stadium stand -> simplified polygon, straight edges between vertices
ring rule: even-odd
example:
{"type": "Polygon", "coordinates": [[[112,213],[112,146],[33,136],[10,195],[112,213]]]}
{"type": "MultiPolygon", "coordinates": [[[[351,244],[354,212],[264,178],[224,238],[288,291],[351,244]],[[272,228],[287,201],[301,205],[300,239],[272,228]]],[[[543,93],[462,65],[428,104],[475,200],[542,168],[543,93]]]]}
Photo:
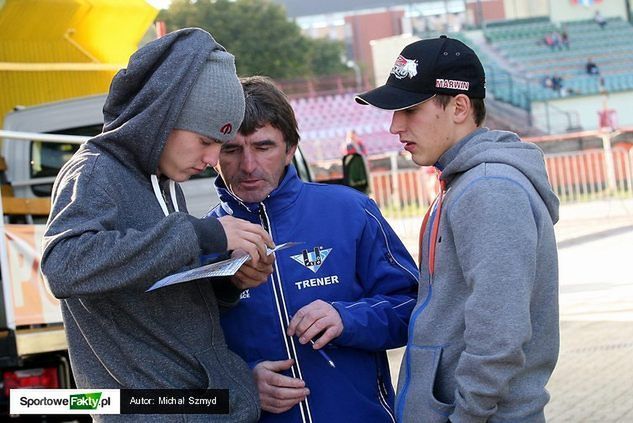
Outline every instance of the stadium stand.
{"type": "MultiPolygon", "coordinates": [[[[486,126],[512,130],[524,135],[537,135],[540,129],[517,123],[529,121],[519,110],[529,111],[533,101],[546,101],[564,96],[593,95],[604,92],[633,91],[633,26],[620,18],[610,18],[604,30],[600,29],[593,20],[566,22],[561,25],[552,23],[547,16],[520,20],[495,22],[488,24],[479,40],[468,32],[452,32],[447,35],[463,41],[473,48],[481,59],[486,71],[489,115],[486,126]],[[543,43],[544,34],[566,31],[570,41],[569,48],[564,47],[553,49],[543,43]],[[543,84],[544,79],[555,75],[561,77],[563,88],[557,91],[543,84]],[[587,75],[585,65],[589,57],[599,66],[600,75],[587,75]]],[[[298,119],[304,152],[311,161],[334,160],[341,156],[346,133],[354,128],[366,146],[368,155],[374,156],[402,149],[397,137],[389,133],[391,113],[370,107],[361,107],[354,102],[352,93],[291,99],[298,119]]],[[[422,38],[438,37],[440,32],[426,32],[415,34],[422,38]]],[[[564,130],[578,130],[578,125],[570,123],[564,130]]]]}
{"type": "Polygon", "coordinates": [[[309,160],[317,161],[337,159],[341,157],[346,135],[349,130],[354,129],[365,145],[368,155],[377,155],[402,149],[397,137],[389,133],[389,128],[391,120],[391,113],[372,107],[364,107],[354,102],[354,94],[348,93],[306,98],[292,99],[291,104],[296,114],[302,141],[302,148],[309,160]]]}
{"type": "Polygon", "coordinates": [[[508,62],[514,70],[511,74],[502,72],[488,87],[496,99],[527,109],[531,101],[546,100],[569,95],[588,95],[609,92],[633,90],[633,74],[631,70],[633,63],[633,26],[620,18],[610,18],[604,30],[600,29],[592,20],[566,22],[559,27],[544,17],[515,21],[508,21],[490,24],[483,33],[490,46],[508,62]],[[563,47],[553,48],[543,43],[544,35],[564,30],[568,33],[570,42],[569,48],[563,47]],[[546,78],[555,75],[561,77],[563,82],[562,90],[554,90],[543,83],[546,78]],[[590,56],[600,69],[600,75],[587,75],[585,65],[590,56]]]}

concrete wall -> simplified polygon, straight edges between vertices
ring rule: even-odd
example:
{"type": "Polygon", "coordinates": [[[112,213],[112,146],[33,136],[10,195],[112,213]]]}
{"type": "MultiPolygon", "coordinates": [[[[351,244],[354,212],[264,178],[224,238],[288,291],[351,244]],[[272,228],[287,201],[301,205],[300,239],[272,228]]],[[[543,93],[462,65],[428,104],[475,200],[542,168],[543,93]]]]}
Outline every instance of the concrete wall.
{"type": "MultiPolygon", "coordinates": [[[[549,14],[550,8],[550,0],[503,0],[506,20],[517,19],[533,17],[546,16],[549,14]]],[[[552,3],[564,2],[562,0],[552,0],[552,3]]],[[[570,0],[563,0],[568,2],[570,0]]]]}
{"type": "Polygon", "coordinates": [[[532,102],[532,113],[534,125],[544,130],[547,130],[547,112],[549,109],[549,120],[551,132],[560,132],[566,129],[566,122],[561,111],[566,111],[578,116],[579,122],[584,130],[591,130],[598,129],[599,123],[599,117],[598,112],[605,107],[605,99],[607,108],[615,110],[617,121],[620,127],[633,126],[633,92],[632,90],[627,92],[612,93],[607,96],[600,95],[575,97],[567,97],[546,102],[532,102]]]}
{"type": "Polygon", "coordinates": [[[504,3],[507,0],[469,0],[466,2],[467,16],[467,22],[478,27],[482,24],[481,19],[485,22],[507,19],[504,3]]]}
{"type": "Polygon", "coordinates": [[[371,41],[370,43],[372,51],[373,67],[375,78],[375,86],[383,85],[388,78],[395,61],[399,54],[405,46],[420,39],[407,33],[402,35],[390,37],[371,41]]]}
{"type": "Polygon", "coordinates": [[[404,15],[404,11],[400,10],[390,10],[379,13],[374,13],[350,16],[345,16],[345,22],[351,29],[354,57],[357,63],[363,64],[370,78],[374,77],[371,67],[373,60],[370,42],[374,40],[392,36],[402,34],[402,19],[404,15]]]}
{"type": "Polygon", "coordinates": [[[593,19],[595,11],[598,9],[603,17],[621,17],[626,20],[627,18],[625,0],[610,0],[594,1],[591,6],[586,6],[573,4],[570,0],[552,0],[550,3],[550,14],[551,20],[555,22],[593,19]]]}

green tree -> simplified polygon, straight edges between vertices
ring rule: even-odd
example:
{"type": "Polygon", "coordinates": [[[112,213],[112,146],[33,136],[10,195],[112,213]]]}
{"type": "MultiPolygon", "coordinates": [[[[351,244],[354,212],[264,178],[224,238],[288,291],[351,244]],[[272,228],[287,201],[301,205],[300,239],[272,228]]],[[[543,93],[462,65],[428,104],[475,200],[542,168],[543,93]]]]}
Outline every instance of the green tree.
{"type": "Polygon", "coordinates": [[[309,39],[310,50],[309,54],[310,66],[313,74],[318,76],[337,75],[350,72],[349,68],[343,63],[344,53],[344,45],[340,42],[330,40],[329,39],[309,39]]]}
{"type": "Polygon", "coordinates": [[[341,43],[325,40],[315,40],[303,36],[298,25],[288,20],[284,7],[266,0],[173,0],[168,10],[162,10],[159,18],[165,21],[169,30],[194,26],[200,27],[208,31],[230,52],[235,55],[238,74],[243,75],[261,74],[277,79],[287,79],[336,74],[347,70],[341,62],[343,47],[341,43]]]}

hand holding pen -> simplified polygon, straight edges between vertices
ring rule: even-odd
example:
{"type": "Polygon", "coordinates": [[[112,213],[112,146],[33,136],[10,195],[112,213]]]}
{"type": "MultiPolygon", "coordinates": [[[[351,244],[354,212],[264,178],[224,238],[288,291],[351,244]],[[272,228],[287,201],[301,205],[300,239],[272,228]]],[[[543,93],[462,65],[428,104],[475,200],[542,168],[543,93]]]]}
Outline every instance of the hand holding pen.
{"type": "Polygon", "coordinates": [[[334,307],[330,304],[321,300],[317,300],[298,310],[294,315],[287,330],[287,334],[291,336],[295,335],[299,337],[299,342],[302,344],[312,343],[314,349],[320,352],[331,366],[334,367],[333,362],[329,356],[321,349],[343,332],[343,324],[340,316],[334,307]]]}

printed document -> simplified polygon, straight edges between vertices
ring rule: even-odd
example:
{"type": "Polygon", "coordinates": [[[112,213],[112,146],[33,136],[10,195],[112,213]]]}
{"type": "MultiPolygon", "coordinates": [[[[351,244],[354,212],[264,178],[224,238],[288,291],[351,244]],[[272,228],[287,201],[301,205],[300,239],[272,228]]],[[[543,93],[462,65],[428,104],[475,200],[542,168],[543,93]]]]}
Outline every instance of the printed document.
{"type": "MultiPolygon", "coordinates": [[[[203,278],[230,276],[234,275],[244,263],[250,259],[250,255],[246,254],[244,255],[213,263],[185,271],[170,275],[158,281],[147,290],[147,292],[160,288],[180,283],[203,278]]],[[[267,256],[277,251],[297,245],[303,242],[287,242],[278,245],[273,248],[267,248],[267,256]]]]}

